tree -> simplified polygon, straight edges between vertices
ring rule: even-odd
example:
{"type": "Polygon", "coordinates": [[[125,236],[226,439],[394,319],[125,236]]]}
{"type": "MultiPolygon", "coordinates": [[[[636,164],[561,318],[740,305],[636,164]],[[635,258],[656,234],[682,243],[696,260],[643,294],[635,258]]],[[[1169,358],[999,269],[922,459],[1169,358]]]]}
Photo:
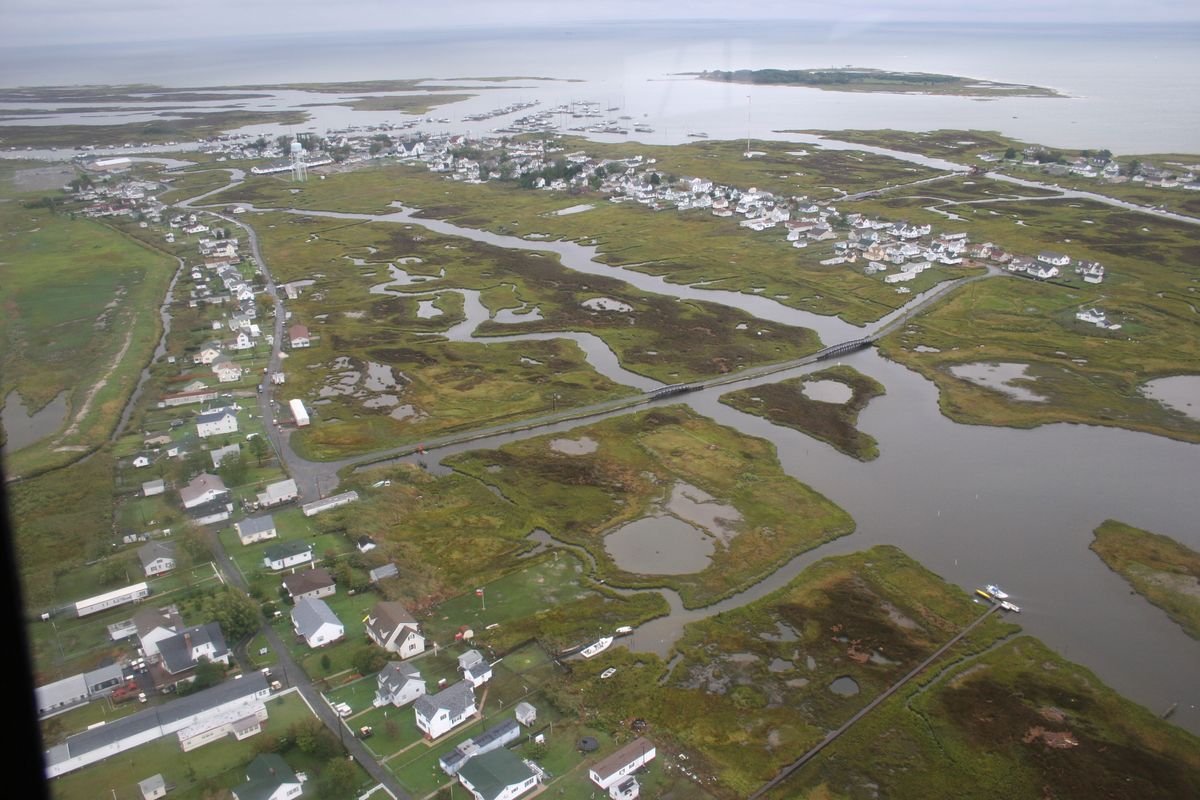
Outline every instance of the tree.
{"type": "Polygon", "coordinates": [[[662,180],[660,175],[656,172],[651,172],[648,179],[651,186],[657,186],[661,184],[662,180]]]}
{"type": "Polygon", "coordinates": [[[380,671],[385,665],[387,660],[382,650],[372,645],[363,645],[352,657],[351,662],[355,670],[361,675],[369,675],[380,671]]]}
{"type": "Polygon", "coordinates": [[[212,544],[207,532],[198,526],[189,523],[178,537],[181,552],[191,559],[193,564],[207,562],[212,560],[213,552],[212,544]]]}
{"type": "Polygon", "coordinates": [[[323,653],[320,660],[320,665],[322,669],[325,673],[329,673],[331,671],[332,663],[330,657],[327,653],[323,653]]]}
{"type": "Polygon", "coordinates": [[[223,457],[218,473],[227,486],[236,487],[245,483],[248,475],[249,467],[243,455],[239,452],[235,455],[223,457]]]}
{"type": "Polygon", "coordinates": [[[228,587],[205,598],[200,605],[205,618],[218,622],[225,636],[231,640],[238,640],[255,632],[259,626],[258,608],[250,598],[238,591],[228,587]]]}
{"type": "Polygon", "coordinates": [[[1017,160],[1017,152],[1014,147],[1009,147],[1006,151],[1004,155],[1004,160],[1008,161],[1017,160]]]}
{"type": "Polygon", "coordinates": [[[1133,159],[1128,163],[1126,174],[1131,177],[1137,175],[1141,172],[1142,166],[1141,162],[1137,159],[1133,159]]]}
{"type": "Polygon", "coordinates": [[[336,757],[330,760],[325,766],[320,776],[318,787],[318,797],[335,799],[355,796],[355,772],[349,761],[340,757],[336,757]]]}
{"type": "Polygon", "coordinates": [[[181,694],[189,694],[216,685],[222,679],[224,671],[217,663],[202,657],[198,662],[194,672],[195,678],[191,683],[181,685],[177,691],[181,694]]]}

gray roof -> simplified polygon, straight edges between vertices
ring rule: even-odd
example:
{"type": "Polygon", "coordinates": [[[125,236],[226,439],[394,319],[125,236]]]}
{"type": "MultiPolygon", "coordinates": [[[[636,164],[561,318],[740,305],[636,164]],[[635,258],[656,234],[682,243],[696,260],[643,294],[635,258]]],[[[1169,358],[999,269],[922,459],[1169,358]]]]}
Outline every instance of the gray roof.
{"type": "Polygon", "coordinates": [[[208,709],[267,690],[267,679],[258,671],[247,673],[241,680],[230,680],[163,705],[150,707],[126,717],[71,736],[62,744],[47,751],[47,765],[87,753],[161,726],[167,726],[208,709]]]}
{"type": "Polygon", "coordinates": [[[124,678],[124,672],[120,664],[110,664],[85,672],[83,675],[85,683],[89,690],[102,684],[108,684],[112,685],[114,681],[118,683],[124,678]]]}
{"type": "Polygon", "coordinates": [[[296,774],[283,758],[277,753],[259,754],[246,768],[247,782],[237,787],[233,791],[238,800],[268,800],[282,783],[298,783],[296,774]]]}
{"type": "Polygon", "coordinates": [[[143,796],[151,794],[158,790],[165,788],[165,780],[161,773],[154,775],[139,782],[138,786],[143,796]]]}
{"type": "Polygon", "coordinates": [[[81,673],[35,688],[36,703],[38,710],[54,708],[68,703],[79,702],[86,698],[88,694],[86,681],[81,673]]]}
{"type": "Polygon", "coordinates": [[[421,680],[422,676],[418,668],[406,662],[389,661],[378,674],[377,679],[380,686],[401,686],[409,680],[421,680]]]}
{"type": "Polygon", "coordinates": [[[464,675],[474,680],[492,672],[491,666],[485,661],[472,665],[464,670],[464,675]]]}
{"type": "Polygon", "coordinates": [[[272,544],[264,549],[264,556],[271,561],[278,561],[288,557],[298,555],[304,552],[311,552],[313,546],[306,542],[299,540],[293,540],[272,544]]]}
{"type": "Polygon", "coordinates": [[[148,567],[151,563],[160,558],[164,558],[174,560],[176,556],[176,546],[174,542],[151,542],[138,549],[137,553],[143,567],[144,568],[148,567]]]}
{"type": "Polygon", "coordinates": [[[275,524],[272,514],[255,517],[248,517],[234,524],[242,536],[261,533],[275,529],[275,524]]]}
{"type": "Polygon", "coordinates": [[[312,591],[325,588],[334,585],[334,581],[326,569],[320,568],[314,568],[291,574],[285,577],[282,582],[292,596],[302,595],[312,591]]]}
{"type": "Polygon", "coordinates": [[[215,652],[218,657],[229,651],[218,623],[212,622],[205,625],[189,627],[168,638],[162,640],[157,644],[164,666],[168,672],[175,674],[196,666],[191,656],[191,648],[210,642],[215,646],[215,652]]]}
{"type": "Polygon", "coordinates": [[[342,627],[340,620],[322,599],[304,598],[297,602],[291,614],[293,621],[298,632],[307,638],[316,632],[324,622],[342,627]]]}
{"type": "Polygon", "coordinates": [[[234,413],[226,409],[220,409],[215,411],[203,413],[196,417],[197,424],[208,423],[219,421],[228,416],[232,416],[237,417],[234,413]]]}
{"type": "Polygon", "coordinates": [[[227,489],[221,477],[206,473],[202,473],[178,491],[182,500],[186,503],[194,500],[210,490],[224,493],[227,489]]]}
{"type": "Polygon", "coordinates": [[[419,629],[415,619],[402,603],[394,601],[381,601],[374,606],[367,618],[367,626],[380,640],[387,640],[400,627],[409,627],[415,630],[419,629]]]}
{"type": "Polygon", "coordinates": [[[371,582],[376,582],[385,578],[398,576],[398,567],[393,563],[389,563],[369,571],[369,578],[371,582]]]}
{"type": "Polygon", "coordinates": [[[426,694],[416,700],[414,705],[415,711],[427,719],[434,717],[440,709],[447,709],[452,717],[458,717],[475,704],[474,688],[469,681],[460,681],[433,695],[426,694]]]}

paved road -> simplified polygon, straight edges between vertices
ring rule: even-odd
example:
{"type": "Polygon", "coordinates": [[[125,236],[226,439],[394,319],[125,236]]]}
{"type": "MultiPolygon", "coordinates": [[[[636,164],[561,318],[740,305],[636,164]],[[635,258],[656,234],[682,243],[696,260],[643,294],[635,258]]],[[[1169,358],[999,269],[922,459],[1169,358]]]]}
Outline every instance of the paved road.
{"type": "MultiPolygon", "coordinates": [[[[392,774],[379,764],[371,753],[328,705],[319,690],[315,688],[305,672],[294,659],[274,628],[265,619],[260,617],[260,629],[278,657],[277,677],[285,687],[294,687],[314,710],[322,723],[341,740],[350,754],[368,773],[374,780],[381,784],[398,800],[412,800],[411,796],[402,789],[392,774]]],[[[213,548],[214,561],[227,584],[249,594],[248,585],[240,571],[228,556],[214,530],[208,530],[209,538],[213,548]]]]}
{"type": "Polygon", "coordinates": [[[785,768],[773,779],[751,795],[747,800],[756,800],[786,780],[799,769],[879,705],[898,691],[907,683],[938,659],[965,636],[991,616],[1001,610],[1000,605],[994,605],[912,670],[845,722],[842,726],[831,732],[817,745],[785,768]]]}

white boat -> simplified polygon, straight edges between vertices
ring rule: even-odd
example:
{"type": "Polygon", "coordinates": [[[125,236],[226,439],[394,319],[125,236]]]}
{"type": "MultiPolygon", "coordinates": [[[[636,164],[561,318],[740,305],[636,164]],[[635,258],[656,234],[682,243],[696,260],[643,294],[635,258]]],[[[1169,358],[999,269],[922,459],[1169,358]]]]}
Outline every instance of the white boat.
{"type": "Polygon", "coordinates": [[[579,651],[586,658],[590,658],[604,651],[613,643],[613,637],[602,637],[595,642],[579,651]]]}
{"type": "Polygon", "coordinates": [[[1012,612],[1016,613],[1020,613],[1020,608],[1014,604],[1005,600],[1000,600],[1000,607],[1012,612]]]}
{"type": "Polygon", "coordinates": [[[986,586],[987,591],[995,597],[1001,600],[1007,599],[1009,595],[994,584],[990,584],[986,586]]]}
{"type": "Polygon", "coordinates": [[[610,677],[616,673],[616,668],[610,667],[600,674],[600,679],[606,679],[610,677]]]}
{"type": "Polygon", "coordinates": [[[622,635],[632,634],[634,629],[630,626],[622,626],[615,629],[615,634],[622,635]]]}

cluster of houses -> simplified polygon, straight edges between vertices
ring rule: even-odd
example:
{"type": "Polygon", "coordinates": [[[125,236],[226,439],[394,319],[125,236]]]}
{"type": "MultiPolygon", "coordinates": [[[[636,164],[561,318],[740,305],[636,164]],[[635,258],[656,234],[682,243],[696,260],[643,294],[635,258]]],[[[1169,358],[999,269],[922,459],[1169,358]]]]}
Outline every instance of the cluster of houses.
{"type": "Polygon", "coordinates": [[[126,177],[114,180],[109,176],[120,176],[129,171],[132,165],[130,158],[95,159],[85,165],[89,175],[101,176],[102,180],[82,185],[72,193],[72,199],[83,204],[82,215],[93,218],[118,217],[141,217],[143,227],[160,222],[167,206],[157,200],[156,195],[164,186],[159,182],[126,177]]]}
{"type": "MultiPolygon", "coordinates": [[[[1047,160],[1051,153],[1047,149],[1037,145],[1029,145],[1016,154],[1016,160],[1021,164],[1038,168],[1045,174],[1058,177],[1072,176],[1117,184],[1128,182],[1152,187],[1169,189],[1178,188],[1195,191],[1200,190],[1200,165],[1177,164],[1172,169],[1143,163],[1122,165],[1107,151],[1091,152],[1060,160],[1047,160]]],[[[996,163],[1005,160],[1002,154],[991,152],[980,154],[978,158],[987,163],[996,163]]]]}

